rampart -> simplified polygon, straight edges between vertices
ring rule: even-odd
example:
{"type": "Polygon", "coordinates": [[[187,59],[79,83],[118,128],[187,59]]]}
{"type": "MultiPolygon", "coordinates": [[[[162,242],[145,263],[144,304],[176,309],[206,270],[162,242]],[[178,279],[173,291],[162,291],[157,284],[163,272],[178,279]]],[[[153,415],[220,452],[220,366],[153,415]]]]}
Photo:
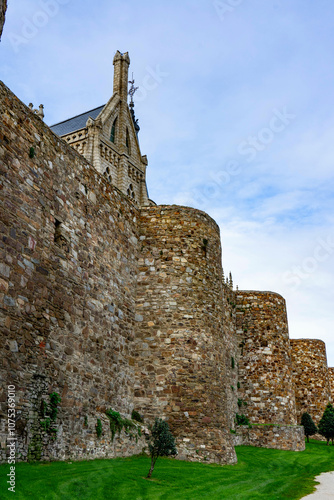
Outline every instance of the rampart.
{"type": "Polygon", "coordinates": [[[297,451],[303,451],[305,448],[305,438],[303,426],[273,425],[265,425],[254,426],[250,427],[246,426],[238,426],[236,429],[236,434],[233,434],[234,445],[245,445],[277,449],[297,451]]]}
{"type": "Polygon", "coordinates": [[[136,390],[136,405],[141,412],[152,417],[162,415],[167,418],[177,439],[180,457],[195,460],[200,457],[222,463],[236,460],[231,438],[227,431],[230,420],[226,394],[226,350],[223,317],[221,250],[218,226],[208,215],[198,210],[176,206],[158,206],[141,210],[141,232],[140,236],[141,254],[139,262],[137,301],[136,390]]]}
{"type": "Polygon", "coordinates": [[[295,426],[296,414],[285,300],[273,292],[233,291],[232,280],[225,282],[222,276],[220,235],[217,224],[205,213],[188,207],[162,206],[139,208],[106,180],[79,154],[57,136],[1,83],[0,90],[0,206],[1,212],[0,235],[0,439],[2,461],[6,453],[7,387],[14,385],[16,394],[16,423],[18,460],[110,457],[140,452],[146,444],[142,438],[136,442],[124,433],[112,443],[105,411],[111,408],[129,417],[133,408],[143,413],[147,423],[160,416],[167,419],[176,438],[180,458],[232,464],[236,459],[231,435],[236,412],[247,414],[252,423],[292,426],[280,436],[285,444],[278,443],[279,432],[253,430],[249,440],[260,445],[302,447],[300,428],[295,426]],[[58,392],[62,399],[55,426],[56,435],[48,433],[42,410],[51,392],[58,392]],[[96,420],[101,418],[103,435],[97,438],[96,420]]]}
{"type": "MultiPolygon", "coordinates": [[[[20,431],[18,448],[21,458],[57,458],[113,455],[114,448],[109,435],[106,441],[97,439],[95,429],[97,420],[110,406],[129,416],[133,407],[135,298],[138,254],[138,211],[127,198],[111,187],[83,158],[50,131],[51,130],[2,84],[0,88],[1,134],[0,160],[1,170],[0,324],[0,376],[1,380],[0,399],[3,431],[7,411],[6,396],[8,385],[16,385],[17,418],[16,427],[20,431]],[[41,402],[53,390],[63,397],[58,418],[58,437],[54,445],[42,430],[39,417],[41,402]]],[[[6,436],[1,435],[2,452],[6,436]]]]}
{"type": "Polygon", "coordinates": [[[331,397],[333,403],[334,401],[334,367],[329,367],[328,369],[329,383],[330,381],[331,397]]]}
{"type": "Polygon", "coordinates": [[[287,318],[285,300],[278,294],[271,292],[245,291],[237,291],[236,295],[237,313],[237,332],[240,350],[239,374],[240,390],[239,388],[240,399],[248,405],[243,407],[243,411],[249,418],[252,423],[296,424],[296,414],[291,365],[287,318]]]}
{"type": "Polygon", "coordinates": [[[321,340],[307,339],[290,339],[291,346],[293,373],[298,422],[300,422],[301,416],[303,412],[308,412],[311,416],[316,424],[319,422],[327,404],[331,399],[331,395],[330,382],[327,364],[326,349],[325,343],[321,340]]]}

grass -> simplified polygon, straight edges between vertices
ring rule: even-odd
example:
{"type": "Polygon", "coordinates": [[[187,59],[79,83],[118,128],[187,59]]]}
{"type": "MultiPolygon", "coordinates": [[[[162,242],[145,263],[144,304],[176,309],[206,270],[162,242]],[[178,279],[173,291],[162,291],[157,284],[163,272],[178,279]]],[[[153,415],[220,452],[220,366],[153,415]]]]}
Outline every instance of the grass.
{"type": "MultiPolygon", "coordinates": [[[[238,458],[238,465],[220,467],[222,466],[184,462],[176,460],[159,458],[151,480],[145,479],[150,465],[150,459],[143,456],[119,459],[75,462],[61,462],[30,464],[22,463],[16,464],[16,491],[14,495],[17,500],[39,499],[86,500],[98,500],[102,499],[115,500],[192,500],[210,498],[210,500],[283,499],[299,499],[303,496],[312,492],[315,484],[314,477],[322,472],[334,470],[334,447],[318,441],[311,441],[304,452],[296,452],[265,449],[242,446],[236,447],[238,458]]],[[[6,480],[8,465],[1,465],[0,470],[0,493],[1,499],[13,498],[13,493],[7,491],[6,480]]]]}

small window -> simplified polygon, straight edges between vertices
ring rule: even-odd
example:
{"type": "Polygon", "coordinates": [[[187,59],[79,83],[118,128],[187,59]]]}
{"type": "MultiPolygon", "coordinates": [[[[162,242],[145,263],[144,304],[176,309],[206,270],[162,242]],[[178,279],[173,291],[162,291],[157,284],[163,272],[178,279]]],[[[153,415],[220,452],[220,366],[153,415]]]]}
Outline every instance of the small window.
{"type": "Polygon", "coordinates": [[[111,142],[115,143],[116,131],[116,124],[117,118],[116,118],[113,123],[111,130],[110,139],[111,142]]]}
{"type": "Polygon", "coordinates": [[[126,147],[129,154],[130,154],[130,139],[128,129],[126,131],[126,147]]]}
{"type": "Polygon", "coordinates": [[[127,190],[127,195],[134,200],[135,200],[135,194],[133,189],[133,185],[131,184],[130,184],[128,189],[127,190]]]}

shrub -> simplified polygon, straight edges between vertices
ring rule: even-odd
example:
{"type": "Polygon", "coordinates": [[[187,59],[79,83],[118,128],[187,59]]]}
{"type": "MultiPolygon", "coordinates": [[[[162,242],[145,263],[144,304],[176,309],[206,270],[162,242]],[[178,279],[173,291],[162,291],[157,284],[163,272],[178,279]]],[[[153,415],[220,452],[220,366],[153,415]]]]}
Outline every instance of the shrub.
{"type": "Polygon", "coordinates": [[[147,478],[150,478],[154,469],[155,464],[158,458],[162,456],[175,456],[177,453],[177,451],[174,438],[169,429],[168,423],[159,418],[156,418],[152,429],[149,438],[149,450],[151,458],[151,466],[147,478]]]}
{"type": "Polygon", "coordinates": [[[307,442],[309,442],[309,436],[313,435],[317,433],[317,428],[313,421],[311,416],[307,412],[303,412],[301,420],[301,424],[304,428],[304,432],[307,439],[307,442]]]}
{"type": "Polygon", "coordinates": [[[334,409],[331,403],[328,403],[321,419],[318,426],[319,433],[325,437],[327,441],[327,445],[328,445],[331,438],[333,446],[334,442],[333,444],[334,434],[334,409]]]}
{"type": "Polygon", "coordinates": [[[251,426],[249,419],[243,414],[236,414],[236,416],[235,421],[237,425],[246,425],[251,426]]]}
{"type": "Polygon", "coordinates": [[[138,422],[143,423],[144,421],[143,417],[135,410],[133,410],[131,416],[132,419],[138,422]]]}

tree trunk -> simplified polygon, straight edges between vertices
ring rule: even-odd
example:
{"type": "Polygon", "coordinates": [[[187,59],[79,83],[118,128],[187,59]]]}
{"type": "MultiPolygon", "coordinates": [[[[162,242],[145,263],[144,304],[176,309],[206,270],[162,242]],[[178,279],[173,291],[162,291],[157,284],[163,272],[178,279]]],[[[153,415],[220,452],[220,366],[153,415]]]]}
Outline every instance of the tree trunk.
{"type": "Polygon", "coordinates": [[[309,443],[309,436],[307,434],[306,438],[307,436],[307,443],[309,443]]]}
{"type": "Polygon", "coordinates": [[[156,459],[152,458],[151,461],[151,466],[149,472],[147,476],[147,478],[150,478],[154,469],[156,459]]]}

